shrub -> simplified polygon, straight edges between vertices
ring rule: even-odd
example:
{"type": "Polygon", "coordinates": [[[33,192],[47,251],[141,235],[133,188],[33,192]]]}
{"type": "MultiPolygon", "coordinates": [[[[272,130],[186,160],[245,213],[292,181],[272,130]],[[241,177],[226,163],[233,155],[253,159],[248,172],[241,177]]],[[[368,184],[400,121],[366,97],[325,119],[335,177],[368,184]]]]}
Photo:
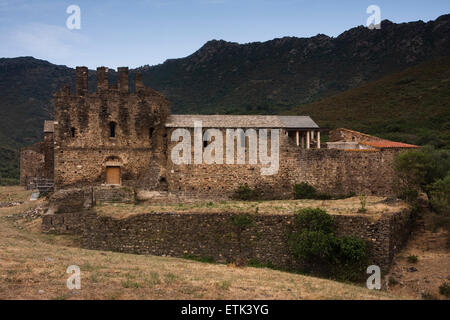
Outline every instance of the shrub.
{"type": "Polygon", "coordinates": [[[418,256],[414,255],[411,255],[407,257],[407,261],[410,263],[417,263],[418,261],[418,256]]]}
{"type": "Polygon", "coordinates": [[[439,292],[442,296],[443,295],[447,297],[450,297],[450,285],[445,282],[440,286],[439,287],[439,292]]]}
{"type": "Polygon", "coordinates": [[[398,198],[402,199],[411,204],[416,204],[419,194],[418,190],[410,188],[404,187],[397,191],[398,195],[397,193],[398,198]]]}
{"type": "Polygon", "coordinates": [[[355,237],[351,237],[345,236],[347,237],[339,238],[339,253],[341,261],[348,262],[353,262],[358,263],[362,262],[365,263],[366,251],[366,243],[361,239],[355,237]]]}
{"type": "Polygon", "coordinates": [[[297,227],[301,230],[317,231],[321,231],[325,233],[333,233],[333,220],[332,216],[328,214],[323,210],[319,208],[304,208],[300,209],[294,217],[294,222],[297,227]]]}
{"type": "Polygon", "coordinates": [[[246,229],[248,226],[252,225],[253,221],[250,215],[248,213],[246,214],[237,214],[232,216],[231,219],[232,224],[242,230],[246,229]]]}
{"type": "Polygon", "coordinates": [[[300,210],[295,214],[294,221],[294,228],[288,237],[288,244],[295,259],[302,263],[305,267],[313,270],[317,273],[343,280],[348,280],[353,281],[361,279],[367,259],[366,250],[366,243],[361,239],[350,237],[337,238],[334,234],[333,229],[333,218],[321,209],[306,208],[300,210]]]}
{"type": "Polygon", "coordinates": [[[398,280],[391,276],[390,276],[388,280],[389,287],[390,286],[394,286],[398,284],[399,283],[398,280]]]}
{"type": "Polygon", "coordinates": [[[295,184],[293,189],[294,193],[294,198],[297,199],[314,199],[316,196],[316,189],[312,186],[305,182],[302,182],[298,184],[295,184]]]}
{"type": "Polygon", "coordinates": [[[355,193],[351,192],[347,194],[330,195],[330,194],[318,192],[314,187],[309,184],[305,182],[300,182],[302,183],[296,184],[294,185],[293,189],[294,195],[294,199],[310,199],[323,200],[342,199],[349,198],[355,196],[355,193]]]}
{"type": "Polygon", "coordinates": [[[233,198],[238,200],[242,200],[246,201],[254,199],[256,197],[256,193],[255,190],[251,189],[247,184],[243,185],[242,185],[237,188],[234,193],[233,198]]]}
{"type": "Polygon", "coordinates": [[[363,213],[367,212],[366,205],[367,200],[367,196],[363,194],[362,193],[359,197],[361,207],[358,210],[359,213],[363,213]]]}
{"type": "Polygon", "coordinates": [[[305,230],[298,233],[293,234],[290,239],[291,243],[291,250],[294,257],[299,260],[314,264],[327,262],[333,256],[334,246],[334,238],[333,234],[329,233],[325,233],[321,231],[315,231],[305,230]]]}
{"type": "Polygon", "coordinates": [[[443,179],[439,179],[430,185],[430,192],[431,198],[430,200],[433,208],[437,213],[442,214],[448,214],[450,211],[450,171],[443,179]]]}

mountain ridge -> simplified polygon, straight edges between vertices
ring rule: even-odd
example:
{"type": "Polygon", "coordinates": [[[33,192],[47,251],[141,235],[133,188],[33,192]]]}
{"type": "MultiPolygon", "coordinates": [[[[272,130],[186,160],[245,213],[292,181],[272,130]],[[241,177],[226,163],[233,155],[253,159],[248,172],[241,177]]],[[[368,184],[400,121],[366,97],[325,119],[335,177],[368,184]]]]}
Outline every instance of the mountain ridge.
{"type": "MultiPolygon", "coordinates": [[[[352,28],[335,37],[319,34],[309,38],[285,37],[265,41],[242,44],[220,40],[211,40],[187,57],[167,60],[161,64],[130,69],[130,73],[142,71],[144,84],[161,92],[170,101],[172,113],[229,114],[276,114],[340,93],[429,60],[450,55],[450,13],[428,22],[419,21],[397,24],[384,19],[379,30],[371,30],[362,26],[352,28]]],[[[0,58],[0,151],[0,160],[6,165],[0,175],[1,179],[16,179],[18,173],[17,148],[36,142],[42,138],[42,121],[52,117],[52,96],[63,82],[74,88],[74,69],[31,57],[12,58],[0,58]]],[[[89,91],[95,90],[95,71],[89,70],[89,91]]],[[[115,82],[115,71],[111,68],[110,80],[115,82]]]]}

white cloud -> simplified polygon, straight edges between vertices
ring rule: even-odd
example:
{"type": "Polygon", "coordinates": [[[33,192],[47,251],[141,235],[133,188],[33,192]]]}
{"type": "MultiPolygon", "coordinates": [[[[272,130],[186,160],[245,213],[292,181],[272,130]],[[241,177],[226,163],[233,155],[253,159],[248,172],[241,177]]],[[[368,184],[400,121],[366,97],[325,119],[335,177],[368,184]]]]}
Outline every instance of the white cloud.
{"type": "Polygon", "coordinates": [[[80,48],[85,47],[88,42],[88,38],[81,34],[79,30],[70,30],[65,27],[53,25],[35,23],[18,27],[11,32],[10,37],[10,43],[26,55],[31,55],[37,57],[44,57],[56,61],[71,57],[76,54],[80,53],[80,48]]]}

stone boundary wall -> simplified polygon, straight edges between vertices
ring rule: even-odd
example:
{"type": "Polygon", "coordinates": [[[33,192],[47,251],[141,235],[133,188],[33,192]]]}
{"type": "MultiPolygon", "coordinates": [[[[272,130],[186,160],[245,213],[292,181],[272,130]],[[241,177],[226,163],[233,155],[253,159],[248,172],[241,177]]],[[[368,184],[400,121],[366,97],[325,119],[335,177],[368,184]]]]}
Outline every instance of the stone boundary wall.
{"type": "MultiPolygon", "coordinates": [[[[258,261],[262,263],[269,263],[278,268],[286,270],[294,270],[296,266],[287,245],[287,236],[292,227],[294,219],[293,214],[280,214],[274,215],[252,214],[253,224],[241,233],[241,250],[238,241],[238,229],[231,221],[232,213],[181,213],[155,213],[141,214],[123,219],[117,219],[110,217],[100,217],[91,212],[81,212],[47,215],[43,217],[42,232],[47,233],[81,234],[83,248],[141,254],[164,255],[168,256],[208,258],[220,263],[224,263],[238,259],[258,261]]],[[[370,263],[378,265],[385,271],[389,268],[395,253],[400,249],[410,233],[414,216],[407,210],[383,216],[377,220],[365,215],[333,215],[337,236],[356,236],[368,241],[370,263]]]]}
{"type": "MultiPolygon", "coordinates": [[[[281,134],[280,141],[279,167],[277,173],[273,175],[261,175],[261,168],[267,166],[260,163],[254,164],[249,164],[247,151],[245,164],[226,164],[226,145],[222,146],[223,164],[174,164],[170,158],[172,150],[178,142],[169,142],[166,176],[168,184],[168,191],[179,196],[190,197],[207,197],[219,199],[229,199],[238,187],[246,184],[257,192],[259,198],[268,200],[273,199],[288,199],[293,197],[293,186],[298,183],[307,182],[323,193],[334,195],[341,195],[350,193],[383,196],[388,196],[394,193],[396,181],[393,166],[395,157],[401,149],[361,150],[317,149],[301,149],[295,142],[295,138],[281,134]]],[[[191,159],[195,159],[192,153],[191,159]]]]}

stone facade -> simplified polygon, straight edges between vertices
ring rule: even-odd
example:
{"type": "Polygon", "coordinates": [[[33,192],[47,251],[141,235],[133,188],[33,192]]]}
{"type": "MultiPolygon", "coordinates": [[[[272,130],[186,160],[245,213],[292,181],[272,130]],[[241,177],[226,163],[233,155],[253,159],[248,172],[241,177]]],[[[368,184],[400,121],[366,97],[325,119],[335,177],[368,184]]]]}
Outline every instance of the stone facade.
{"type": "MultiPolygon", "coordinates": [[[[237,228],[232,222],[233,213],[155,213],[141,214],[123,219],[117,219],[110,217],[100,217],[90,212],[80,212],[48,215],[43,217],[42,231],[46,233],[78,234],[82,236],[83,248],[115,251],[129,253],[206,258],[223,263],[238,259],[258,261],[262,263],[269,263],[278,268],[292,270],[296,268],[296,264],[292,257],[287,244],[287,238],[293,224],[294,218],[293,214],[279,214],[273,215],[251,214],[252,225],[241,232],[241,244],[238,243],[237,228]]],[[[396,252],[400,249],[410,233],[413,220],[412,214],[406,210],[383,216],[378,219],[363,215],[333,215],[335,232],[339,236],[357,236],[367,241],[368,246],[369,263],[378,265],[384,270],[388,269],[396,252]]]]}
{"type": "Polygon", "coordinates": [[[156,184],[157,178],[147,176],[154,163],[160,163],[164,153],[163,138],[165,134],[164,124],[169,112],[169,103],[163,96],[153,90],[143,86],[140,74],[135,74],[135,92],[131,93],[129,89],[128,68],[119,68],[117,88],[108,84],[107,68],[97,68],[97,93],[91,93],[87,92],[88,82],[86,67],[77,67],[76,82],[77,86],[75,95],[71,95],[68,87],[63,87],[55,96],[54,164],[55,172],[55,187],[58,189],[70,187],[90,185],[100,185],[106,183],[106,167],[120,167],[120,185],[135,186],[156,184]]]}
{"type": "MultiPolygon", "coordinates": [[[[312,149],[303,149],[298,147],[295,142],[295,137],[280,134],[280,142],[279,171],[273,175],[261,175],[260,169],[264,166],[259,162],[254,165],[248,164],[248,148],[246,148],[246,164],[225,164],[225,145],[223,152],[223,164],[216,164],[212,165],[204,164],[176,165],[168,157],[167,164],[167,170],[168,191],[190,197],[204,195],[210,198],[229,198],[240,185],[247,184],[252,188],[256,189],[263,199],[277,199],[292,198],[293,185],[300,182],[307,182],[322,192],[333,194],[347,194],[353,192],[357,194],[376,195],[392,195],[395,177],[392,165],[395,156],[400,149],[364,150],[312,149]]],[[[177,142],[169,142],[168,149],[169,154],[177,142]]],[[[221,134],[225,135],[223,129],[221,134]]],[[[169,130],[169,135],[173,132],[169,130]]]]}
{"type": "MultiPolygon", "coordinates": [[[[97,68],[97,89],[95,93],[88,92],[88,71],[86,67],[76,67],[76,87],[74,95],[65,84],[54,96],[54,121],[46,121],[44,142],[22,151],[21,162],[21,182],[25,185],[28,177],[43,176],[55,180],[55,190],[85,187],[98,187],[108,185],[130,186],[140,191],[167,191],[176,196],[211,198],[229,198],[239,186],[246,184],[257,190],[262,199],[291,198],[294,183],[308,182],[322,192],[332,194],[363,193],[369,195],[391,195],[395,183],[392,165],[394,157],[402,148],[382,148],[373,147],[364,150],[320,149],[320,128],[307,116],[170,115],[169,102],[159,93],[143,86],[141,74],[134,73],[134,85],[130,86],[128,68],[118,68],[118,78],[116,86],[108,83],[108,69],[103,67],[97,68]],[[194,119],[202,120],[206,128],[216,128],[221,132],[224,143],[226,130],[240,128],[257,132],[274,129],[280,132],[279,168],[274,175],[261,175],[261,168],[265,167],[258,158],[257,164],[249,164],[249,147],[247,139],[245,147],[246,157],[245,164],[226,164],[226,144],[223,148],[223,164],[174,164],[171,157],[172,150],[179,141],[172,141],[172,133],[180,128],[189,130],[193,144],[194,119]]],[[[370,136],[347,129],[339,129],[331,132],[331,141],[354,141],[367,140],[370,136]]],[[[371,137],[376,141],[380,140],[384,145],[387,140],[371,137]]]]}

